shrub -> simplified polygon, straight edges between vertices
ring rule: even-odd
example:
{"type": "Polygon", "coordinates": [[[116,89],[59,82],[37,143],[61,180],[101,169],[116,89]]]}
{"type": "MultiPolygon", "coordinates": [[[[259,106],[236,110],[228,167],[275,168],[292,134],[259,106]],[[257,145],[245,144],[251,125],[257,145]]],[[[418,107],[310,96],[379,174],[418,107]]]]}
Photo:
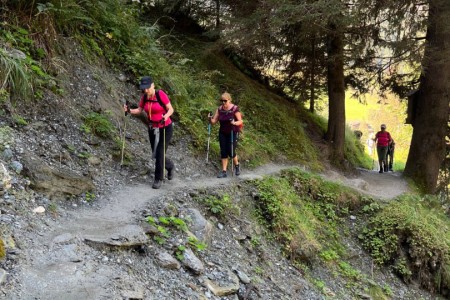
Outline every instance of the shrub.
{"type": "Polygon", "coordinates": [[[441,291],[450,288],[450,231],[448,218],[439,210],[431,209],[425,201],[418,196],[404,196],[395,201],[390,203],[372,217],[360,236],[364,245],[371,253],[377,263],[384,264],[394,263],[393,269],[407,282],[410,278],[418,279],[423,286],[431,290],[441,291]],[[396,260],[398,256],[403,259],[396,260]]]}
{"type": "Polygon", "coordinates": [[[100,137],[106,138],[110,138],[115,130],[114,126],[108,118],[104,115],[94,112],[92,112],[84,117],[84,122],[81,129],[87,133],[91,133],[100,137]]]}

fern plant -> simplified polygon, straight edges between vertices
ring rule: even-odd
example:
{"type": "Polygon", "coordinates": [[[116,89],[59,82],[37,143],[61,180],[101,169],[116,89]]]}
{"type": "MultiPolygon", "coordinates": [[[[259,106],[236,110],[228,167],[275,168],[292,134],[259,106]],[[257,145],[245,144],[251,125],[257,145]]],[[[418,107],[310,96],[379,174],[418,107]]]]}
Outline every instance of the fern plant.
{"type": "Polygon", "coordinates": [[[11,54],[4,49],[0,48],[0,88],[5,90],[12,96],[16,96],[22,98],[28,97],[31,93],[32,89],[30,73],[27,68],[26,64],[19,59],[15,59],[11,54]]]}

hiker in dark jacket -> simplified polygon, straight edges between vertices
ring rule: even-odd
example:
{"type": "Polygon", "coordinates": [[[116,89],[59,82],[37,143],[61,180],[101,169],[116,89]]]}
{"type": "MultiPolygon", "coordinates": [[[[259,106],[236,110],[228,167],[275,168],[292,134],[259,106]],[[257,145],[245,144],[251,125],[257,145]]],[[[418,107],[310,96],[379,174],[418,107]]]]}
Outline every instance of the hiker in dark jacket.
{"type": "Polygon", "coordinates": [[[167,176],[168,180],[172,180],[174,175],[174,164],[165,154],[172,137],[173,131],[172,119],[169,117],[173,114],[174,110],[166,93],[161,90],[156,91],[153,81],[149,76],[142,78],[140,82],[140,89],[143,93],[140,100],[138,108],[131,109],[126,105],[124,105],[124,110],[134,115],[140,115],[143,111],[148,115],[149,125],[148,132],[153,155],[152,157],[155,158],[155,169],[154,180],[152,188],[157,189],[161,188],[161,183],[164,178],[164,167],[168,171],[167,176]]]}
{"type": "Polygon", "coordinates": [[[387,159],[389,170],[389,171],[393,172],[393,162],[394,158],[395,144],[394,140],[392,138],[391,142],[388,147],[387,155],[387,159]]]}
{"type": "Polygon", "coordinates": [[[376,142],[378,158],[380,168],[379,173],[388,172],[387,155],[388,147],[392,140],[390,133],[386,131],[386,125],[382,123],[381,127],[381,131],[378,131],[375,136],[374,141],[376,142]]]}
{"type": "Polygon", "coordinates": [[[218,122],[220,123],[219,138],[221,157],[222,171],[218,174],[217,178],[223,178],[227,177],[228,158],[230,157],[233,161],[235,170],[231,170],[231,172],[235,172],[235,175],[240,175],[240,167],[238,158],[236,154],[237,138],[239,130],[237,127],[243,123],[242,116],[237,105],[232,103],[231,95],[225,92],[221,96],[220,100],[222,104],[218,107],[213,116],[208,116],[210,123],[214,125],[218,122]]]}

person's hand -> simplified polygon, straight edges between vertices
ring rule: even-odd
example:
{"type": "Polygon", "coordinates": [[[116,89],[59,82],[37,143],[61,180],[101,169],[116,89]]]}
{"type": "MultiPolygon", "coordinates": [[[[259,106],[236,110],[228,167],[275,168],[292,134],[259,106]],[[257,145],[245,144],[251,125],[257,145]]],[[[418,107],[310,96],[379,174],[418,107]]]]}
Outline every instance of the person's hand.
{"type": "Polygon", "coordinates": [[[127,116],[128,113],[131,113],[129,105],[129,101],[127,100],[123,106],[124,112],[125,112],[125,116],[127,116]]]}

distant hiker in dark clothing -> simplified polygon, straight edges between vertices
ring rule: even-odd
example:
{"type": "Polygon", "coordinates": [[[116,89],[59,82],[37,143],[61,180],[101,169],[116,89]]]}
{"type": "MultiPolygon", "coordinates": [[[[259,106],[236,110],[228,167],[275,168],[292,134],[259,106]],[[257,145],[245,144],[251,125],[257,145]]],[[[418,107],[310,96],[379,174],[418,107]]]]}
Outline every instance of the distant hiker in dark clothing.
{"type": "Polygon", "coordinates": [[[392,140],[390,133],[386,131],[386,125],[382,123],[381,127],[381,131],[378,131],[375,136],[374,141],[376,142],[377,148],[378,159],[380,168],[379,173],[388,172],[387,155],[388,147],[392,140]]]}
{"type": "Polygon", "coordinates": [[[391,140],[391,142],[388,147],[387,155],[387,159],[388,163],[389,171],[393,172],[393,162],[394,158],[395,144],[394,140],[391,140]]]}
{"type": "Polygon", "coordinates": [[[148,132],[153,155],[152,157],[155,158],[155,173],[152,188],[157,189],[161,188],[161,183],[164,178],[164,167],[168,171],[167,176],[168,180],[173,180],[174,165],[172,161],[167,158],[165,154],[172,137],[173,131],[173,126],[170,116],[173,114],[174,110],[166,93],[161,90],[156,91],[153,81],[149,76],[142,78],[140,82],[140,88],[142,92],[138,108],[131,109],[126,105],[124,105],[124,110],[134,115],[140,115],[144,110],[147,114],[149,122],[148,132]]]}
{"type": "Polygon", "coordinates": [[[215,112],[213,116],[208,115],[210,123],[214,125],[218,122],[220,123],[219,136],[222,170],[217,177],[222,178],[227,177],[227,169],[229,156],[233,161],[235,170],[231,170],[236,176],[240,175],[240,167],[238,158],[236,154],[237,138],[239,130],[238,126],[242,125],[243,121],[238,105],[232,104],[231,94],[227,93],[223,93],[220,98],[221,104],[215,112]]]}

